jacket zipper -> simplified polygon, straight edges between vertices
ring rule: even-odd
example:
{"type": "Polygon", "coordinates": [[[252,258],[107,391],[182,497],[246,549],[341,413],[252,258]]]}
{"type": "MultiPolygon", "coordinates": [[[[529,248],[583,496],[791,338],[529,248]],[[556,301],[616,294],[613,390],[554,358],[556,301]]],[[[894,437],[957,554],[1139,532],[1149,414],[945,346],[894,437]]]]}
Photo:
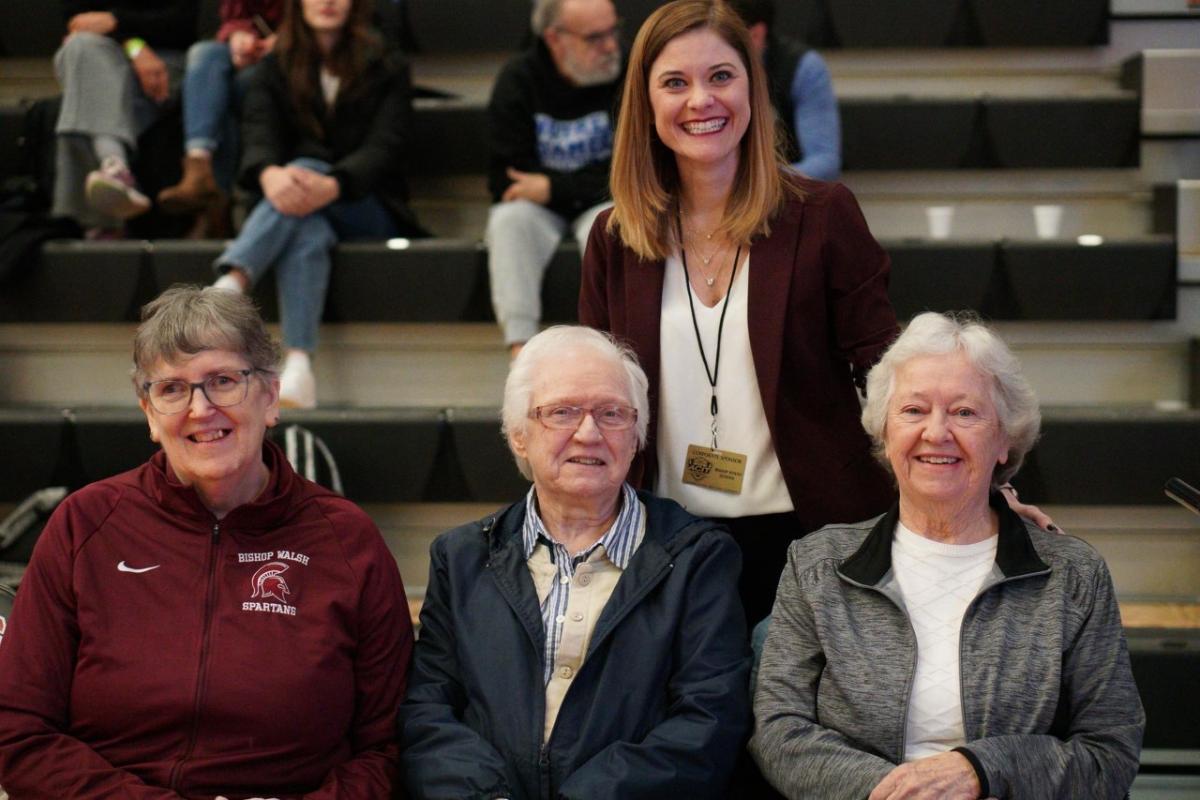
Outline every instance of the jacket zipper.
{"type": "Polygon", "coordinates": [[[205,601],[197,680],[192,716],[188,739],[183,754],[172,769],[169,784],[171,790],[178,792],[183,766],[190,759],[197,741],[206,680],[209,642],[216,590],[216,568],[219,545],[220,522],[214,522],[211,533],[210,550],[207,566],[208,572],[208,583],[205,601]]]}
{"type": "Polygon", "coordinates": [[[959,659],[960,715],[963,729],[964,743],[968,744],[971,740],[968,734],[966,715],[967,704],[965,700],[964,667],[963,638],[967,619],[980,598],[993,589],[1004,584],[1025,578],[1047,574],[1048,570],[1037,572],[1029,573],[1003,578],[981,588],[968,605],[960,621],[958,661],[959,659]]]}
{"type": "Polygon", "coordinates": [[[550,759],[548,743],[544,743],[539,746],[538,757],[539,779],[541,793],[540,797],[547,798],[552,797],[551,790],[551,774],[549,761],[550,759]]]}
{"type": "Polygon", "coordinates": [[[880,589],[877,585],[860,583],[845,577],[840,577],[852,585],[877,593],[890,603],[898,610],[908,626],[913,642],[913,649],[903,701],[898,755],[899,763],[904,763],[905,751],[907,743],[907,717],[911,696],[912,688],[915,681],[915,673],[918,657],[919,644],[909,615],[904,607],[894,599],[887,592],[880,589]]]}

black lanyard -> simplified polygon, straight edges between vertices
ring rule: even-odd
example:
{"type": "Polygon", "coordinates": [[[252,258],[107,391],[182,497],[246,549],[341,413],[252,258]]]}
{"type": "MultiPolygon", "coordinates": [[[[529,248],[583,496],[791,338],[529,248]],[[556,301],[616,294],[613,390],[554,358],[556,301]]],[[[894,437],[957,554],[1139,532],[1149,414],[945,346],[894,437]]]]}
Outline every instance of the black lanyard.
{"type": "Polygon", "coordinates": [[[685,274],[685,286],[698,347],[705,370],[706,376],[712,390],[710,405],[710,411],[713,418],[711,429],[713,440],[713,450],[717,449],[716,431],[717,433],[716,419],[718,412],[718,403],[716,393],[724,321],[741,251],[740,244],[736,250],[726,295],[723,301],[722,309],[719,321],[717,346],[713,366],[710,370],[698,325],[686,257],[686,252],[683,242],[682,222],[677,219],[682,267],[685,274]]]}

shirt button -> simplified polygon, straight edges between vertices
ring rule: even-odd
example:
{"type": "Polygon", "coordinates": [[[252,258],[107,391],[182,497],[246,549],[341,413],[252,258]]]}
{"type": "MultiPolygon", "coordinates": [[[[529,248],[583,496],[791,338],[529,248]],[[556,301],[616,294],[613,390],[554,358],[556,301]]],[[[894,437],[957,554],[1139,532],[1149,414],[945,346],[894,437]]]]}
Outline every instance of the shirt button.
{"type": "Polygon", "coordinates": [[[573,669],[569,666],[562,666],[559,671],[559,676],[564,679],[570,679],[573,675],[573,669]]]}
{"type": "Polygon", "coordinates": [[[591,583],[591,577],[588,573],[580,576],[578,580],[579,584],[586,587],[591,583]]]}
{"type": "Polygon", "coordinates": [[[565,616],[563,615],[558,615],[556,618],[556,623],[561,624],[565,622],[565,616]]]}
{"type": "Polygon", "coordinates": [[[577,622],[584,620],[584,615],[578,612],[572,613],[572,620],[577,622]]]}
{"type": "Polygon", "coordinates": [[[561,576],[559,580],[560,580],[560,584],[566,584],[570,582],[570,578],[567,576],[561,576]]]}

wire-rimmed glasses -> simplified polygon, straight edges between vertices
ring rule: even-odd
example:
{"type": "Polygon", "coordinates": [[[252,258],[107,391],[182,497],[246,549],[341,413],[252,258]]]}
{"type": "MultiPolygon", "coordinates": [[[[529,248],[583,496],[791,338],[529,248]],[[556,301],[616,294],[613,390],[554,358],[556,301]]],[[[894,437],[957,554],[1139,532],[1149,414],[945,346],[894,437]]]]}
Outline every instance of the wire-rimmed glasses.
{"type": "Polygon", "coordinates": [[[538,420],[547,428],[558,430],[577,430],[585,415],[590,414],[598,427],[608,431],[621,431],[631,429],[637,421],[637,409],[619,404],[608,404],[592,407],[554,404],[539,406],[533,409],[530,416],[538,420]]]}

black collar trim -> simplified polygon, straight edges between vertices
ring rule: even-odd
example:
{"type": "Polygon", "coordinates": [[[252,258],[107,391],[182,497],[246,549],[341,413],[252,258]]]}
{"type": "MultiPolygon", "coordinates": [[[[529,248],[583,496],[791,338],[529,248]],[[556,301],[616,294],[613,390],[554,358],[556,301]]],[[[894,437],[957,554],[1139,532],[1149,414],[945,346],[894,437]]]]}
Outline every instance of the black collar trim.
{"type": "MultiPolygon", "coordinates": [[[[1009,506],[999,491],[992,490],[989,497],[989,504],[999,515],[999,535],[995,563],[1006,579],[1050,571],[1050,567],[1039,557],[1023,521],[1009,506]]],[[[880,583],[892,568],[891,547],[893,535],[899,516],[898,502],[886,513],[880,517],[859,549],[840,564],[838,572],[844,577],[856,583],[869,586],[880,583]]]]}

